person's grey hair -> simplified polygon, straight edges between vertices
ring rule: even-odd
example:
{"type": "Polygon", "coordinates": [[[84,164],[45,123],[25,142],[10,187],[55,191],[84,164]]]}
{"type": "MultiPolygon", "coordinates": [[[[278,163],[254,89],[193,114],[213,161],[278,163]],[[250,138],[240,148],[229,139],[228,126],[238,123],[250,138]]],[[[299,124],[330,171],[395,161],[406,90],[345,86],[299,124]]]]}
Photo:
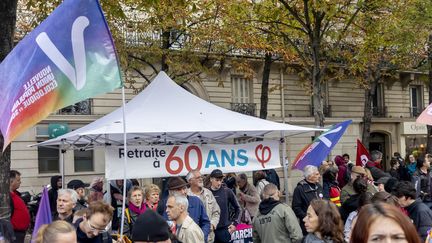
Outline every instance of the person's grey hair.
{"type": "Polygon", "coordinates": [[[263,199],[267,199],[271,197],[273,195],[278,192],[278,190],[277,186],[271,183],[270,183],[266,185],[265,185],[262,192],[263,199]]]}
{"type": "Polygon", "coordinates": [[[304,167],[304,177],[307,178],[313,174],[318,171],[318,168],[316,166],[310,165],[308,165],[304,167]]]}
{"type": "Polygon", "coordinates": [[[76,191],[72,189],[59,189],[58,192],[58,196],[63,196],[61,195],[69,194],[71,197],[73,203],[76,203],[78,199],[78,195],[76,191]]]}
{"type": "Polygon", "coordinates": [[[194,174],[194,173],[198,171],[199,173],[199,170],[195,170],[197,169],[189,171],[187,175],[186,176],[186,181],[189,182],[190,180],[191,179],[195,177],[194,174]]]}
{"type": "Polygon", "coordinates": [[[189,205],[187,197],[183,195],[175,194],[176,195],[172,195],[169,197],[174,197],[176,204],[180,205],[184,207],[187,212],[188,208],[188,204],[189,205]]]}
{"type": "Polygon", "coordinates": [[[375,161],[382,158],[382,154],[383,156],[382,152],[375,150],[374,149],[371,153],[371,157],[372,161],[375,161]]]}

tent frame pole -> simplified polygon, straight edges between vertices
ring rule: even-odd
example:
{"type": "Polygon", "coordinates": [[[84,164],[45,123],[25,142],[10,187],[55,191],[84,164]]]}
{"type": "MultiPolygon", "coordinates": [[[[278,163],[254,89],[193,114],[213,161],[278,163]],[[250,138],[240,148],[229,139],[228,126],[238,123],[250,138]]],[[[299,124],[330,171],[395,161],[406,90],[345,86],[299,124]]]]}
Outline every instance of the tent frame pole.
{"type": "Polygon", "coordinates": [[[286,153],[286,149],[285,132],[283,131],[281,131],[281,137],[282,155],[283,168],[284,178],[284,185],[285,199],[285,203],[287,203],[287,205],[289,200],[288,183],[288,159],[286,153]]]}
{"type": "MultiPolygon", "coordinates": [[[[64,155],[66,151],[63,149],[64,145],[64,141],[62,138],[61,143],[61,145],[59,147],[60,159],[59,163],[60,162],[61,181],[62,188],[65,189],[65,170],[64,155]]],[[[53,185],[50,186],[53,187],[53,185]]]]}
{"type": "MultiPolygon", "coordinates": [[[[124,164],[123,185],[123,192],[122,209],[120,225],[120,237],[121,241],[123,239],[123,235],[125,215],[126,193],[127,195],[126,187],[127,189],[127,168],[128,163],[127,156],[124,156],[124,164]]],[[[126,106],[125,95],[125,89],[123,85],[122,87],[122,100],[123,122],[123,147],[124,151],[127,151],[127,143],[126,124],[126,109],[125,104],[126,106]]]]}

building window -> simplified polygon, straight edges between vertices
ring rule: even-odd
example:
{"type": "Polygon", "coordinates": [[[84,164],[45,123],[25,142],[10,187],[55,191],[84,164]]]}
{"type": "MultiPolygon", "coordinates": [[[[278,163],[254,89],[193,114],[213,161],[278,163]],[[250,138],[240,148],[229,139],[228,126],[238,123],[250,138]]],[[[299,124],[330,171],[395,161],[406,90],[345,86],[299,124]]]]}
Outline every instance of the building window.
{"type": "Polygon", "coordinates": [[[93,172],[94,170],[93,155],[93,151],[91,150],[82,151],[80,150],[75,150],[74,153],[74,168],[75,172],[93,172]]]}
{"type": "Polygon", "coordinates": [[[417,117],[421,112],[423,108],[423,102],[422,91],[422,87],[419,85],[413,85],[415,86],[410,86],[409,91],[410,89],[410,113],[412,117],[417,117]]]}
{"type": "Polygon", "coordinates": [[[375,94],[372,98],[372,115],[376,117],[386,117],[386,108],[384,104],[384,87],[382,83],[379,83],[376,85],[375,94]]]}
{"type": "Polygon", "coordinates": [[[74,104],[75,105],[68,106],[58,110],[57,114],[64,115],[91,115],[91,99],[87,99],[74,104]]]}
{"type": "Polygon", "coordinates": [[[233,76],[231,77],[232,87],[232,93],[233,91],[232,101],[235,103],[250,103],[251,99],[251,82],[250,80],[240,76],[233,76]]]}
{"type": "Polygon", "coordinates": [[[255,116],[255,112],[256,104],[252,102],[252,97],[251,93],[252,89],[252,83],[250,79],[247,79],[241,76],[231,76],[232,90],[232,97],[231,110],[245,114],[255,116]]]}
{"type": "Polygon", "coordinates": [[[59,149],[43,147],[38,147],[38,161],[39,173],[58,173],[60,172],[59,167],[59,149]]]}

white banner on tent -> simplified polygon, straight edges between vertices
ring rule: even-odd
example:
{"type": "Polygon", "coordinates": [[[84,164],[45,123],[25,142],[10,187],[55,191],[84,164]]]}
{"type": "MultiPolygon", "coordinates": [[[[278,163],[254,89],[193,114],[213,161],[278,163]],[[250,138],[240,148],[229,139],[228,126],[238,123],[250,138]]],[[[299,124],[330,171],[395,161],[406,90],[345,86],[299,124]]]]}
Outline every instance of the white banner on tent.
{"type": "Polygon", "coordinates": [[[110,180],[123,178],[123,170],[124,156],[127,156],[128,163],[127,178],[150,178],[176,176],[183,176],[193,169],[198,169],[204,174],[208,174],[215,169],[219,169],[225,172],[241,172],[274,168],[281,167],[279,152],[279,141],[263,141],[245,144],[225,145],[206,144],[202,145],[188,144],[182,145],[146,146],[128,146],[127,152],[120,146],[107,147],[105,151],[106,177],[110,180]]]}

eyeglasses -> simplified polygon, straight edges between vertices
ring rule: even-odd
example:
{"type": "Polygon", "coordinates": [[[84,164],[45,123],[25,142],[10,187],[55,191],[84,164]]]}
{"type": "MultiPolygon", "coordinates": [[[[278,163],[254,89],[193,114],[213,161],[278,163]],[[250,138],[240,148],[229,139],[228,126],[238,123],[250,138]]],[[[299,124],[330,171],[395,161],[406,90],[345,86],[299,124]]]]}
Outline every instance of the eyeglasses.
{"type": "Polygon", "coordinates": [[[100,229],[96,228],[90,224],[90,220],[87,220],[88,227],[89,227],[92,232],[97,233],[95,232],[101,233],[103,233],[108,232],[104,229],[100,229]]]}

